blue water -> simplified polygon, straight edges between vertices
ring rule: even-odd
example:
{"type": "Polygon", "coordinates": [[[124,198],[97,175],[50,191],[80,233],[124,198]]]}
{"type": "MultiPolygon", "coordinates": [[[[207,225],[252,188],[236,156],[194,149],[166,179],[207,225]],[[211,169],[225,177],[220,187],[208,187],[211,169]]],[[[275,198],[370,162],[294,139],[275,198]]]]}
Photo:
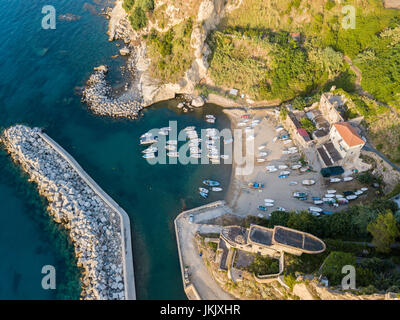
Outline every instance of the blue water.
{"type": "MultiPolygon", "coordinates": [[[[205,127],[204,113],[211,112],[218,115],[218,127],[223,128],[229,126],[229,122],[217,106],[208,105],[205,109],[187,114],[177,113],[176,101],[163,102],[145,110],[142,118],[137,121],[119,120],[93,116],[80,101],[80,97],[75,94],[75,87],[84,85],[94,67],[103,64],[111,66],[110,79],[115,87],[125,84],[119,70],[124,63],[123,58],[111,59],[119,51],[114,43],[108,42],[106,33],[108,21],[102,16],[94,13],[92,9],[99,11],[105,1],[63,0],[51,0],[58,14],[72,13],[81,17],[78,21],[66,22],[57,20],[57,30],[45,30],[41,29],[42,7],[50,3],[46,0],[1,0],[0,8],[0,128],[20,123],[41,127],[73,156],[97,183],[127,211],[131,218],[137,295],[139,299],[185,299],[181,281],[173,222],[174,217],[184,208],[191,208],[205,203],[196,192],[203,178],[219,179],[226,186],[229,180],[231,170],[230,166],[197,166],[165,165],[151,166],[141,158],[142,147],[138,146],[138,137],[151,128],[168,126],[168,120],[178,120],[178,128],[190,125],[205,127]]],[[[38,196],[35,186],[27,181],[27,177],[12,163],[4,151],[0,152],[0,299],[78,299],[80,290],[79,271],[75,266],[72,248],[64,229],[50,220],[46,212],[46,201],[38,196]],[[57,271],[57,289],[48,291],[41,288],[41,267],[49,264],[55,266],[57,271]]],[[[218,200],[224,195],[213,195],[207,202],[218,200]]]]}

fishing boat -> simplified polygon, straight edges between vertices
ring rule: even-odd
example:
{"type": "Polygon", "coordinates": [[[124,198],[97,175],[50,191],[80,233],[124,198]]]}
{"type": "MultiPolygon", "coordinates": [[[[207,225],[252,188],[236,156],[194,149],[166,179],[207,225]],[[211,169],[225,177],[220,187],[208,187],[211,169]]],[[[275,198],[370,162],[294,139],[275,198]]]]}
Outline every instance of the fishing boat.
{"type": "Polygon", "coordinates": [[[177,147],[174,145],[166,145],[165,148],[166,150],[171,151],[176,151],[177,147]]]}
{"type": "Polygon", "coordinates": [[[264,157],[268,155],[268,153],[266,152],[260,152],[259,155],[259,157],[264,157]]]}
{"type": "Polygon", "coordinates": [[[323,201],[321,200],[314,200],[314,204],[316,205],[323,204],[323,201]]]}
{"type": "Polygon", "coordinates": [[[333,194],[327,194],[323,197],[328,198],[335,198],[335,195],[333,194]]]}
{"type": "Polygon", "coordinates": [[[196,127],[194,126],[189,126],[185,128],[184,127],[184,131],[191,131],[195,130],[196,127]]]}
{"type": "Polygon", "coordinates": [[[293,195],[293,197],[298,198],[307,197],[307,193],[301,192],[294,192],[293,195]]]}
{"type": "Polygon", "coordinates": [[[266,148],[266,145],[262,145],[258,147],[258,150],[262,150],[266,148]]]}
{"type": "Polygon", "coordinates": [[[197,159],[201,158],[201,154],[190,154],[191,159],[192,158],[196,158],[197,159]]]}
{"type": "Polygon", "coordinates": [[[168,139],[167,144],[172,145],[177,145],[178,143],[178,141],[176,140],[169,140],[168,139]]]}
{"type": "Polygon", "coordinates": [[[141,135],[140,139],[141,138],[151,137],[152,135],[152,133],[150,132],[146,132],[148,133],[143,133],[145,134],[141,135]]]}
{"type": "Polygon", "coordinates": [[[364,192],[368,191],[368,188],[364,187],[360,189],[360,190],[364,192]]]}
{"type": "Polygon", "coordinates": [[[206,186],[216,187],[220,185],[221,184],[217,181],[206,179],[208,180],[203,180],[203,184],[208,185],[206,186]]]}
{"type": "Polygon", "coordinates": [[[260,205],[259,204],[258,209],[263,211],[267,211],[267,208],[264,206],[260,205]]]}
{"type": "Polygon", "coordinates": [[[304,185],[314,185],[315,183],[315,181],[313,180],[303,180],[302,183],[304,185]]]}
{"type": "Polygon", "coordinates": [[[307,209],[311,212],[315,212],[320,213],[324,210],[322,208],[316,207],[310,207],[307,209]]]}
{"type": "Polygon", "coordinates": [[[311,170],[307,167],[301,167],[300,170],[300,172],[304,173],[305,172],[309,171],[311,170]]]}
{"type": "Polygon", "coordinates": [[[151,159],[155,158],[155,154],[153,153],[147,153],[142,156],[142,157],[146,159],[151,159]]]}
{"type": "Polygon", "coordinates": [[[206,119],[206,122],[213,124],[214,124],[216,120],[214,119],[206,119]]]}
{"type": "Polygon", "coordinates": [[[205,188],[200,187],[199,190],[200,192],[207,193],[209,192],[209,190],[205,188]]]}
{"type": "Polygon", "coordinates": [[[280,175],[290,175],[290,171],[281,171],[280,175]]]}
{"type": "Polygon", "coordinates": [[[285,208],[281,207],[277,207],[277,211],[281,211],[284,212],[287,210],[285,208]]]}
{"type": "Polygon", "coordinates": [[[363,193],[363,191],[359,190],[358,190],[353,193],[357,196],[364,194],[363,193]]]}
{"type": "Polygon", "coordinates": [[[157,133],[164,136],[165,136],[169,135],[169,131],[165,130],[161,130],[157,133]]]}
{"type": "Polygon", "coordinates": [[[314,196],[313,198],[312,196],[312,200],[317,200],[317,201],[322,199],[319,197],[314,196]]]}
{"type": "Polygon", "coordinates": [[[333,198],[323,198],[322,201],[323,199],[324,203],[329,203],[327,204],[331,203],[335,203],[337,201],[333,198]]]}
{"type": "Polygon", "coordinates": [[[142,151],[142,153],[154,153],[158,151],[158,148],[153,146],[150,147],[142,151]]]}
{"type": "Polygon", "coordinates": [[[335,194],[336,192],[336,190],[327,190],[327,193],[330,194],[335,194]]]}
{"type": "Polygon", "coordinates": [[[341,198],[336,201],[341,205],[345,205],[349,203],[349,200],[345,198],[341,198]]]}
{"type": "Polygon", "coordinates": [[[353,179],[353,177],[344,177],[343,180],[345,182],[352,181],[353,179]]]}
{"type": "Polygon", "coordinates": [[[272,199],[264,199],[264,202],[267,203],[273,203],[276,201],[272,199]]]}
{"type": "Polygon", "coordinates": [[[305,201],[309,198],[305,197],[301,197],[303,198],[297,198],[301,201],[305,201]]]}
{"type": "Polygon", "coordinates": [[[335,196],[337,199],[344,198],[344,196],[340,194],[335,194],[335,196]]]}
{"type": "Polygon", "coordinates": [[[211,190],[215,192],[220,192],[224,190],[220,187],[212,187],[211,190]]]}
{"type": "Polygon", "coordinates": [[[271,168],[266,170],[270,173],[272,173],[277,171],[279,170],[275,168],[271,168]]]}
{"type": "Polygon", "coordinates": [[[274,203],[268,203],[268,202],[264,204],[264,206],[269,207],[273,207],[274,205],[274,203]]]}
{"type": "Polygon", "coordinates": [[[285,179],[289,177],[288,175],[279,175],[278,178],[281,179],[285,179]]]}
{"type": "Polygon", "coordinates": [[[345,197],[347,198],[345,199],[349,200],[353,200],[357,199],[357,196],[355,195],[350,195],[345,197]]]}
{"type": "Polygon", "coordinates": [[[203,198],[207,198],[208,197],[208,193],[201,192],[199,193],[203,198]]]}
{"type": "Polygon", "coordinates": [[[292,142],[292,140],[290,139],[286,139],[288,140],[284,140],[283,143],[284,144],[288,144],[292,142]]]}
{"type": "Polygon", "coordinates": [[[331,178],[330,181],[332,183],[336,183],[341,182],[341,179],[339,178],[331,178]]]}
{"type": "Polygon", "coordinates": [[[295,181],[292,181],[288,184],[291,186],[297,185],[299,183],[295,181]]]}
{"type": "Polygon", "coordinates": [[[280,165],[277,167],[281,170],[287,169],[289,167],[286,165],[280,165]]]}
{"type": "Polygon", "coordinates": [[[168,152],[167,155],[169,157],[175,158],[179,157],[179,153],[177,152],[168,152]]]}
{"type": "Polygon", "coordinates": [[[291,166],[292,171],[293,170],[296,170],[301,168],[301,165],[295,165],[291,166]]]}
{"type": "Polygon", "coordinates": [[[143,145],[156,143],[158,141],[158,137],[146,136],[148,137],[141,138],[140,140],[140,144],[143,145]]]}
{"type": "Polygon", "coordinates": [[[262,158],[258,158],[255,160],[259,163],[262,163],[266,161],[266,159],[262,158]]]}
{"type": "Polygon", "coordinates": [[[209,114],[204,117],[207,119],[215,119],[217,118],[213,115],[212,115],[209,114]]]}

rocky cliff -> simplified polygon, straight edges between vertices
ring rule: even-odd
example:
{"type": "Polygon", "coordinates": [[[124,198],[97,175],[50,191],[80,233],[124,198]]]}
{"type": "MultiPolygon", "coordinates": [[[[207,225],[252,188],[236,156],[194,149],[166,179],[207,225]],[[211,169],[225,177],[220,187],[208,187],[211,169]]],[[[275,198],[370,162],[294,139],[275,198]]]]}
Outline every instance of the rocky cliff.
{"type": "Polygon", "coordinates": [[[169,99],[174,98],[176,94],[193,94],[196,84],[207,75],[208,66],[207,59],[210,53],[210,49],[205,42],[208,33],[216,27],[226,13],[239,7],[242,0],[202,0],[201,2],[197,0],[192,0],[184,4],[178,4],[173,1],[165,0],[155,1],[155,12],[163,11],[163,22],[162,24],[155,13],[149,21],[147,27],[139,31],[134,31],[130,25],[127,14],[122,7],[122,0],[117,0],[115,6],[109,14],[110,19],[108,32],[110,41],[117,39],[122,39],[129,45],[131,53],[129,63],[134,72],[135,78],[131,87],[132,94],[142,97],[144,106],[150,105],[156,102],[169,99]],[[160,80],[152,78],[149,72],[150,59],[147,54],[147,48],[143,36],[149,34],[152,29],[163,32],[180,23],[189,16],[194,20],[190,44],[194,51],[193,61],[191,66],[180,80],[175,83],[162,83],[160,80]]]}

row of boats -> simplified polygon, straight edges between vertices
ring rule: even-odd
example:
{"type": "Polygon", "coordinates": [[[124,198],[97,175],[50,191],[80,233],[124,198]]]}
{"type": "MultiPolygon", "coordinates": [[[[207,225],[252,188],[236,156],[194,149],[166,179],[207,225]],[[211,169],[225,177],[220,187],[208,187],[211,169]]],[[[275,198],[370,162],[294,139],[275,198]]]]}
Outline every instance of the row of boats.
{"type": "Polygon", "coordinates": [[[220,186],[220,184],[218,181],[212,180],[206,179],[208,180],[203,180],[203,182],[202,183],[207,186],[211,188],[209,189],[203,187],[199,187],[199,194],[204,198],[208,198],[210,190],[211,191],[216,192],[220,192],[223,190],[220,186]]]}

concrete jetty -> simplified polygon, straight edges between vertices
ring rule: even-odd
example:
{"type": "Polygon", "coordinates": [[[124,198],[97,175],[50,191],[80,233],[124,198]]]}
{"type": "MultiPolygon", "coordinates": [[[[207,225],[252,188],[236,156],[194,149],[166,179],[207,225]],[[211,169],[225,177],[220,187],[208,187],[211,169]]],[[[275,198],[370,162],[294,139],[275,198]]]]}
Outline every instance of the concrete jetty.
{"type": "Polygon", "coordinates": [[[53,140],[39,129],[18,125],[5,130],[2,136],[2,141],[14,161],[21,166],[23,170],[29,174],[30,180],[36,182],[40,194],[46,197],[49,203],[48,210],[50,214],[56,222],[61,223],[69,230],[69,235],[73,243],[78,266],[83,269],[81,280],[82,284],[82,299],[98,300],[105,299],[132,300],[136,299],[131,241],[131,235],[129,218],[126,212],[94,182],[72,157],[60,146],[53,140]]]}

